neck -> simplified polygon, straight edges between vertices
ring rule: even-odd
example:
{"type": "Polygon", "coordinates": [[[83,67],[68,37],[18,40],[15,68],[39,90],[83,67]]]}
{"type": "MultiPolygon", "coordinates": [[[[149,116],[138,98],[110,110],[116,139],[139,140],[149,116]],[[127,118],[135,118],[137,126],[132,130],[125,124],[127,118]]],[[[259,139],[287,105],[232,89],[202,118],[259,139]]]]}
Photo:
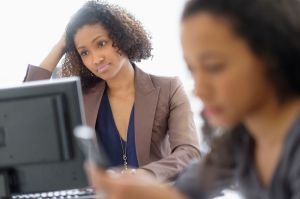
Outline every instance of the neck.
{"type": "Polygon", "coordinates": [[[116,76],[112,79],[106,81],[108,88],[109,95],[117,95],[134,91],[134,71],[133,67],[129,61],[128,62],[128,63],[124,65],[116,76]]]}
{"type": "Polygon", "coordinates": [[[287,100],[283,103],[280,102],[274,98],[268,101],[261,107],[257,111],[253,112],[250,116],[245,119],[245,124],[248,129],[258,145],[273,145],[282,144],[283,141],[289,129],[300,111],[300,97],[287,100]]]}

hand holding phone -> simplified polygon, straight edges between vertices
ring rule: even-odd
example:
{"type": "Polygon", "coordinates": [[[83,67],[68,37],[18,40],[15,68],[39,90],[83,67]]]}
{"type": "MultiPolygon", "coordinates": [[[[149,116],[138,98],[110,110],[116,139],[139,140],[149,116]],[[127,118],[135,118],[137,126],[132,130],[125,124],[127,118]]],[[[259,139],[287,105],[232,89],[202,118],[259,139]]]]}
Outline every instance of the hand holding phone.
{"type": "Polygon", "coordinates": [[[87,162],[94,164],[100,167],[105,169],[109,167],[110,165],[107,157],[102,147],[97,144],[97,140],[95,138],[95,130],[90,127],[86,126],[79,126],[74,129],[74,134],[79,146],[83,152],[85,156],[87,162]]]}

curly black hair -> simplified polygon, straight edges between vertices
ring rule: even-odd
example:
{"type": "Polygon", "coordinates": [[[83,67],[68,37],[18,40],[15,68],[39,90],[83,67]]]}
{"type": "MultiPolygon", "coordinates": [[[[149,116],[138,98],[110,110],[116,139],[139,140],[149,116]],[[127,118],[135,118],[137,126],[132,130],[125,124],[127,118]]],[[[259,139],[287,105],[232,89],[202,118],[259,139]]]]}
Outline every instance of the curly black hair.
{"type": "Polygon", "coordinates": [[[80,56],[77,51],[74,42],[74,36],[79,29],[85,25],[90,25],[99,24],[107,30],[110,38],[113,42],[113,47],[114,47],[127,56],[130,62],[138,62],[151,56],[152,45],[150,41],[151,37],[145,30],[139,21],[135,19],[135,17],[122,8],[116,5],[107,3],[103,1],[88,1],[73,15],[66,28],[66,44],[65,55],[61,69],[60,76],[64,77],[75,76],[80,76],[83,90],[85,91],[94,86],[102,80],[89,71],[83,63],[80,56]]]}

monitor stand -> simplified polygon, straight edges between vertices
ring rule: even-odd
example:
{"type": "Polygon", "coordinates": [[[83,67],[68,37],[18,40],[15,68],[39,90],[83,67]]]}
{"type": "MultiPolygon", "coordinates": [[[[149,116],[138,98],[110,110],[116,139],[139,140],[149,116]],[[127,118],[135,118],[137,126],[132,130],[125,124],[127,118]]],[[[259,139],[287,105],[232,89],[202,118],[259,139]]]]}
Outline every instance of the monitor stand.
{"type": "Polygon", "coordinates": [[[13,176],[11,171],[10,170],[6,170],[0,169],[0,198],[3,199],[9,199],[11,196],[11,189],[13,182],[13,176]]]}

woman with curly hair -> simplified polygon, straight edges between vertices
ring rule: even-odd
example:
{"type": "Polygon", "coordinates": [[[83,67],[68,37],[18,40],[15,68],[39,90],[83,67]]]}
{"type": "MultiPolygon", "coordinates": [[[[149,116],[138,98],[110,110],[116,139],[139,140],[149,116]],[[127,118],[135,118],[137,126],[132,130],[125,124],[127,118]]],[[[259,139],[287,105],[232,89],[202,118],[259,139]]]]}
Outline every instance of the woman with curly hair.
{"type": "Polygon", "coordinates": [[[49,78],[61,58],[65,55],[60,73],[62,77],[79,76],[81,80],[84,97],[87,124],[95,129],[97,138],[108,155],[112,166],[137,167],[137,174],[151,174],[162,180],[174,178],[192,159],[198,159],[200,156],[193,116],[189,102],[182,85],[177,78],[161,77],[148,74],[139,69],[135,63],[150,57],[152,48],[148,35],[140,23],[130,14],[118,6],[96,1],[89,1],[78,10],[67,25],[65,34],[53,48],[48,55],[38,67],[29,65],[25,81],[49,78]]]}

